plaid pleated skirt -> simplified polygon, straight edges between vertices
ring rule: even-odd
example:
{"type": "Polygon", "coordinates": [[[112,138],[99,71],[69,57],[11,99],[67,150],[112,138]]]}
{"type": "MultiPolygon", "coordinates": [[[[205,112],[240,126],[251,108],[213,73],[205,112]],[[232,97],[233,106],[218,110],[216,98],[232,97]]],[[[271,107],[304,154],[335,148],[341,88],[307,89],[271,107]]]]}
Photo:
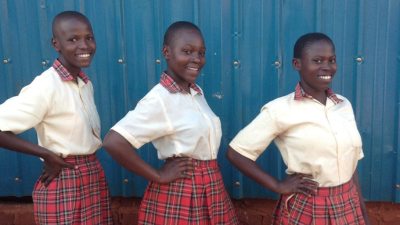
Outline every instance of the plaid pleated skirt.
{"type": "Polygon", "coordinates": [[[174,225],[234,225],[239,223],[231,201],[226,191],[218,165],[216,160],[209,160],[205,161],[192,159],[197,163],[197,170],[187,172],[193,179],[181,179],[169,184],[161,184],[150,182],[145,192],[139,211],[139,224],[174,225]]]}
{"type": "Polygon", "coordinates": [[[273,218],[273,225],[337,225],[361,225],[365,224],[361,210],[359,200],[357,189],[352,180],[342,185],[331,187],[324,187],[318,188],[318,192],[315,196],[308,197],[302,194],[288,195],[281,195],[276,206],[273,218]]]}
{"type": "Polygon", "coordinates": [[[103,169],[95,154],[92,155],[72,156],[65,158],[65,161],[78,166],[77,170],[64,168],[56,178],[45,188],[40,182],[40,177],[35,186],[32,194],[34,205],[35,224],[79,225],[109,225],[114,224],[110,206],[111,202],[109,189],[105,177],[103,169]]]}

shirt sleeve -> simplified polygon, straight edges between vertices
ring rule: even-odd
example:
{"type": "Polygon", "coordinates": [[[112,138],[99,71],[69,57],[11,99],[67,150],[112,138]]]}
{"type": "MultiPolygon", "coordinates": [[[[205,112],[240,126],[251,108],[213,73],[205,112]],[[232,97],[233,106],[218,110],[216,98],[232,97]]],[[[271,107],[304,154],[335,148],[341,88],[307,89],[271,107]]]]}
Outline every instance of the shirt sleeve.
{"type": "Polygon", "coordinates": [[[134,148],[138,149],[145,144],[160,137],[171,134],[172,132],[172,126],[167,114],[166,108],[161,98],[157,94],[152,96],[145,96],[137,105],[135,109],[131,111],[114,126],[111,129],[117,132],[121,135],[128,141],[129,141],[134,148]]]}
{"type": "Polygon", "coordinates": [[[240,154],[250,159],[255,161],[265,150],[276,136],[279,135],[279,128],[276,123],[268,107],[263,107],[260,114],[247,126],[238,133],[235,138],[231,141],[230,146],[236,151],[240,154]]]}
{"type": "Polygon", "coordinates": [[[44,90],[47,89],[43,86],[37,77],[31,84],[23,88],[18,96],[13,97],[9,99],[0,105],[0,131],[10,131],[16,134],[21,133],[35,126],[42,121],[47,112],[48,108],[48,100],[44,90]]]}

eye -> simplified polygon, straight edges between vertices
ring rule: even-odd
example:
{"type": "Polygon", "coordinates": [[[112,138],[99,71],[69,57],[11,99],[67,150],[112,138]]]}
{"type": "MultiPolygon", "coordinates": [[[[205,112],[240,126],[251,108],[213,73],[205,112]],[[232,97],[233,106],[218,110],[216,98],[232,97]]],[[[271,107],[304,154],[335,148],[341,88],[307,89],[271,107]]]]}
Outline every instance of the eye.
{"type": "Polygon", "coordinates": [[[94,37],[89,37],[86,39],[90,41],[94,40],[94,37]]]}
{"type": "Polygon", "coordinates": [[[330,62],[332,63],[336,63],[336,59],[331,59],[330,62]]]}
{"type": "Polygon", "coordinates": [[[68,41],[75,42],[78,40],[76,38],[72,38],[68,41]]]}
{"type": "Polygon", "coordinates": [[[199,52],[199,55],[204,56],[205,54],[205,52],[199,52]]]}
{"type": "Polygon", "coordinates": [[[183,50],[183,52],[187,53],[185,54],[190,54],[191,52],[191,50],[183,50]]]}
{"type": "Polygon", "coordinates": [[[314,59],[313,61],[317,63],[321,63],[321,60],[319,59],[314,59]]]}

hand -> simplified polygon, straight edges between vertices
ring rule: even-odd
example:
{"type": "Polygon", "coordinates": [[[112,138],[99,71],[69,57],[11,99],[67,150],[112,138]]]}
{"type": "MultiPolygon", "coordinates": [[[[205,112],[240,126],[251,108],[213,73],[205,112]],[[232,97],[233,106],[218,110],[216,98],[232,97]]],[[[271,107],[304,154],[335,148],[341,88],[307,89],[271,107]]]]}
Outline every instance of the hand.
{"type": "Polygon", "coordinates": [[[191,179],[191,176],[187,175],[188,174],[183,174],[184,171],[192,170],[196,170],[197,163],[192,161],[191,162],[191,158],[185,157],[181,157],[177,158],[173,158],[171,161],[164,163],[164,164],[158,171],[159,176],[161,180],[157,183],[164,184],[168,184],[175,181],[179,179],[191,179]]]}
{"type": "Polygon", "coordinates": [[[300,193],[308,196],[309,198],[312,194],[316,194],[317,190],[317,187],[320,185],[315,181],[309,179],[313,179],[314,178],[310,175],[304,174],[292,174],[287,177],[283,180],[278,182],[278,186],[276,192],[283,195],[290,195],[296,193],[300,193]],[[305,179],[302,178],[307,178],[305,179]]]}
{"type": "Polygon", "coordinates": [[[44,164],[42,174],[40,181],[44,186],[45,187],[47,187],[55,177],[57,177],[62,169],[65,168],[73,169],[77,169],[77,166],[72,164],[68,163],[62,158],[53,153],[50,153],[48,157],[44,159],[44,164]]]}

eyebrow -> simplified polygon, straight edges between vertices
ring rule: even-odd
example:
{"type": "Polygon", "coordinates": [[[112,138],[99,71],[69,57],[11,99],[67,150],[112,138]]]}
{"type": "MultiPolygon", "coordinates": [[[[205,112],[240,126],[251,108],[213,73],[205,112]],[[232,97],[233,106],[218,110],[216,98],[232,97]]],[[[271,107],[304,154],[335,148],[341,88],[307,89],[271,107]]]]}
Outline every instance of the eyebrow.
{"type": "MultiPolygon", "coordinates": [[[[190,47],[194,47],[194,46],[190,44],[186,44],[181,47],[186,47],[186,46],[190,47]]],[[[200,47],[206,49],[206,47],[204,46],[202,47],[200,47]]]]}

